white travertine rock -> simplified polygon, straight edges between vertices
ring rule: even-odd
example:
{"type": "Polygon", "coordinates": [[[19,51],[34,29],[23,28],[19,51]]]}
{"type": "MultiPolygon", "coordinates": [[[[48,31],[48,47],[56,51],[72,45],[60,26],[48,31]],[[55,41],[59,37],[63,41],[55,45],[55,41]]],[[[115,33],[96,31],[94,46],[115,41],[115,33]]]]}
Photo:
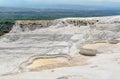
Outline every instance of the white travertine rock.
{"type": "MultiPolygon", "coordinates": [[[[54,79],[66,77],[69,79],[75,78],[82,79],[84,78],[89,79],[120,79],[120,75],[117,73],[120,73],[120,21],[120,16],[111,16],[107,17],[101,17],[81,18],[65,18],[54,20],[50,20],[44,21],[46,20],[38,21],[16,21],[16,22],[11,31],[11,32],[5,35],[0,37],[0,75],[5,74],[5,73],[14,71],[23,61],[34,55],[43,54],[70,54],[73,58],[75,54],[79,52],[81,48],[85,48],[82,50],[82,54],[88,55],[85,61],[85,62],[89,62],[85,65],[76,67],[72,67],[68,68],[68,67],[58,69],[50,70],[34,72],[25,72],[21,74],[10,75],[6,76],[0,76],[0,79],[34,79],[54,79]],[[101,52],[98,54],[95,52],[97,51],[101,52]],[[94,57],[88,56],[92,54],[94,57]],[[91,53],[94,49],[95,51],[91,53]],[[88,50],[85,49],[90,49],[88,50]]],[[[87,56],[80,55],[78,56],[85,57],[87,56]]],[[[78,59],[80,62],[79,58],[78,59]]],[[[83,61],[85,60],[80,60],[83,61]]]]}

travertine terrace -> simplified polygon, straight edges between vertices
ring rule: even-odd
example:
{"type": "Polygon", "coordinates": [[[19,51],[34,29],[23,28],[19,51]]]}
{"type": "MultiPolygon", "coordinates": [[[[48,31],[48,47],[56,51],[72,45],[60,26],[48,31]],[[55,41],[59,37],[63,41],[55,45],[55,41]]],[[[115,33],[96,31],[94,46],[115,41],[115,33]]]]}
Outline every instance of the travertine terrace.
{"type": "Polygon", "coordinates": [[[0,37],[0,79],[120,79],[120,74],[119,76],[120,70],[120,20],[120,16],[109,16],[107,17],[100,17],[78,18],[65,18],[53,20],[29,21],[31,20],[18,21],[17,20],[15,24],[10,32],[10,33],[0,37]]]}

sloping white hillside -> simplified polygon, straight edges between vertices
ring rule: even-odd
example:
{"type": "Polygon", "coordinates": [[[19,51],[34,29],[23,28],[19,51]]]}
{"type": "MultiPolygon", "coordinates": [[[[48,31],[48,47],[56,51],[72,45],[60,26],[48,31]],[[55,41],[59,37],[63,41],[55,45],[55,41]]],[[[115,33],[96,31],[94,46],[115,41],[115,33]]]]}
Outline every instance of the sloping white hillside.
{"type": "Polygon", "coordinates": [[[120,79],[120,74],[119,76],[120,70],[120,16],[111,16],[107,17],[102,17],[80,18],[66,18],[49,21],[16,21],[16,23],[13,27],[10,33],[7,34],[1,37],[0,38],[0,75],[1,73],[0,79],[120,79]],[[35,61],[39,58],[39,54],[41,58],[41,56],[48,58],[57,58],[61,57],[66,58],[66,54],[72,58],[71,61],[64,60],[60,59],[47,60],[45,61],[41,60],[35,61]],[[34,71],[29,70],[29,65],[31,64],[35,64],[32,66],[38,67],[37,71],[32,72],[34,71]],[[39,69],[39,63],[40,63],[43,62],[48,65],[47,68],[39,69]],[[53,64],[54,64],[55,68],[55,70],[54,67],[49,67],[49,64],[45,63],[49,61],[53,64]],[[22,71],[18,68],[22,65],[23,70],[22,71]],[[64,66],[60,66],[59,62],[65,62],[61,64],[64,66]],[[53,63],[54,62],[58,62],[58,64],[53,63]],[[28,67],[27,68],[26,63],[28,63],[28,67]],[[94,52],[95,56],[90,56],[93,55],[94,52]],[[37,62],[37,65],[33,62],[37,62]],[[65,64],[68,63],[72,65],[65,64]],[[13,73],[14,74],[9,74],[9,73],[13,73]],[[8,74],[9,75],[4,75],[4,74],[8,74]],[[43,55],[48,55],[46,56],[43,55]]]}

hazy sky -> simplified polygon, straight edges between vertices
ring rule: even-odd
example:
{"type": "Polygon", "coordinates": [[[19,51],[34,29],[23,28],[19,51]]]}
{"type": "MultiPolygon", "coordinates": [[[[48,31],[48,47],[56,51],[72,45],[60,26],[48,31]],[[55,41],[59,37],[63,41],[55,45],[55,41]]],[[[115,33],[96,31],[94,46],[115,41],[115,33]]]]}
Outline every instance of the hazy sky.
{"type": "Polygon", "coordinates": [[[40,6],[46,4],[77,4],[92,5],[107,5],[105,4],[113,6],[112,5],[114,6],[115,4],[116,6],[116,2],[117,4],[120,3],[120,0],[0,0],[0,6],[6,6],[21,7],[27,7],[25,6],[29,7],[33,6],[32,7],[36,6],[40,6]]]}

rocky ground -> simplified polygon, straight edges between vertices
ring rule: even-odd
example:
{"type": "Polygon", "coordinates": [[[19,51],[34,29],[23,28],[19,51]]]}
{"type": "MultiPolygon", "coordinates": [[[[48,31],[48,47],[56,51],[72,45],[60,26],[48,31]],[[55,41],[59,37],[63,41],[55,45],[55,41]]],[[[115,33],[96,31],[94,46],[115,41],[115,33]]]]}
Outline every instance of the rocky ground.
{"type": "Polygon", "coordinates": [[[108,17],[102,17],[80,18],[67,18],[59,19],[51,21],[34,21],[36,22],[28,21],[17,21],[10,33],[0,37],[0,79],[120,79],[120,74],[119,76],[120,70],[120,20],[120,16],[110,16],[108,17]]]}

